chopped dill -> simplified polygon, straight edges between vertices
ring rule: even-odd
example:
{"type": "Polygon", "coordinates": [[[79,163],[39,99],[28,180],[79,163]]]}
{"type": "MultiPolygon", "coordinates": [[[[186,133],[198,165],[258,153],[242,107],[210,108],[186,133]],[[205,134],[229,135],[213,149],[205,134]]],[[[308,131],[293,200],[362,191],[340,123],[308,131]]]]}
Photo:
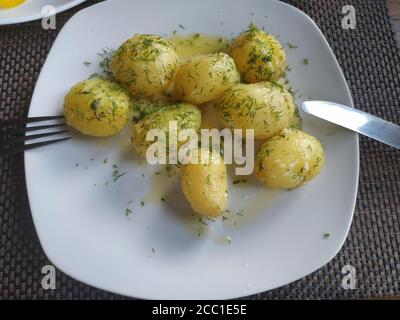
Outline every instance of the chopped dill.
{"type": "Polygon", "coordinates": [[[119,170],[114,170],[113,173],[113,182],[115,182],[119,179],[125,175],[126,175],[126,172],[120,173],[119,170]]]}
{"type": "Polygon", "coordinates": [[[133,212],[130,208],[126,208],[125,213],[126,217],[129,217],[133,212]]]}
{"type": "Polygon", "coordinates": [[[289,49],[297,49],[298,47],[298,46],[293,44],[289,42],[286,43],[289,49]]]}

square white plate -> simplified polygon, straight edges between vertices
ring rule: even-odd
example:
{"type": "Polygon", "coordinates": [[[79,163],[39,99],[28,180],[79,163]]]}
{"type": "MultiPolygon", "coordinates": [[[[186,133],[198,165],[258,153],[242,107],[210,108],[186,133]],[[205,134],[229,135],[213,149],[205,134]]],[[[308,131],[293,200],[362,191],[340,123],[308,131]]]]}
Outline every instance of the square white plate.
{"type": "MultiPolygon", "coordinates": [[[[214,224],[210,235],[197,239],[180,216],[191,212],[176,183],[167,190],[162,177],[154,174],[158,169],[141,164],[127,145],[129,133],[103,143],[99,140],[76,136],[68,142],[27,152],[25,156],[26,178],[30,204],[39,239],[47,256],[60,270],[84,283],[106,290],[132,297],[166,299],[219,299],[245,296],[279,287],[306,276],[329,262],[338,252],[346,239],[353,216],[358,180],[358,139],[356,134],[306,116],[303,129],[321,139],[326,151],[326,166],[318,178],[306,186],[295,191],[275,193],[265,190],[252,180],[246,185],[230,186],[230,209],[234,212],[243,211],[251,217],[237,228],[230,228],[220,221],[214,224]],[[112,181],[113,164],[126,174],[115,182],[112,181]],[[222,236],[232,237],[232,244],[222,246],[218,240],[222,236]],[[163,202],[157,198],[160,189],[167,193],[163,202]],[[129,218],[125,217],[126,207],[133,211],[129,218]],[[326,232],[332,236],[324,239],[326,232]]],[[[287,49],[289,63],[292,69],[289,75],[293,87],[300,90],[304,99],[309,97],[352,105],[349,90],[340,68],[325,38],[312,20],[298,9],[277,1],[183,0],[119,0],[104,2],[83,10],[70,19],[58,36],[42,70],[32,100],[29,116],[61,114],[63,105],[63,97],[72,85],[97,71],[98,53],[105,47],[116,47],[135,33],[154,33],[162,35],[176,30],[230,36],[239,34],[251,21],[277,36],[284,43],[289,42],[298,45],[297,49],[287,49]],[[85,60],[94,63],[91,67],[83,66],[85,60]],[[309,66],[302,62],[309,58],[309,66]]]]}

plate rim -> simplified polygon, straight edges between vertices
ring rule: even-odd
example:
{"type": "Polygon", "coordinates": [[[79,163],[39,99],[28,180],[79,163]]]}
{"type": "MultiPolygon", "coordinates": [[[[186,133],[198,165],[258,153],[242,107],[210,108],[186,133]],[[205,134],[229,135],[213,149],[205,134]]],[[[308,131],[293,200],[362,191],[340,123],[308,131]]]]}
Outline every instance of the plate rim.
{"type": "MultiPolygon", "coordinates": [[[[346,237],[338,244],[337,249],[330,254],[326,261],[306,274],[300,277],[296,276],[285,284],[272,286],[268,289],[252,291],[247,295],[254,295],[273,290],[290,284],[306,277],[320,269],[334,259],[341,250],[347,240],[354,217],[359,185],[360,167],[360,159],[359,136],[357,133],[352,133],[351,137],[354,139],[355,146],[354,154],[355,160],[355,177],[352,188],[353,192],[352,199],[354,200],[348,204],[352,211],[346,230],[346,237]]],[[[35,218],[32,208],[31,213],[37,234],[44,253],[49,260],[56,268],[70,277],[86,285],[123,296],[141,299],[168,299],[159,294],[142,294],[138,293],[134,295],[117,288],[112,288],[84,279],[79,275],[77,276],[67,271],[57,263],[53,263],[57,259],[52,259],[49,255],[42,237],[37,230],[36,226],[38,222],[35,218]]],[[[278,0],[268,0],[280,5],[296,12],[301,15],[311,23],[320,35],[340,75],[342,81],[345,85],[346,93],[352,107],[354,108],[354,103],[349,86],[342,69],[329,43],[319,27],[309,15],[294,6],[278,0]]],[[[45,65],[49,56],[50,56],[54,46],[59,39],[67,25],[72,22],[76,17],[85,13],[94,7],[107,5],[106,3],[112,2],[117,0],[107,0],[102,2],[91,5],[75,13],[66,23],[60,31],[53,44],[43,65],[45,65]]],[[[29,160],[29,152],[27,157],[25,153],[24,162],[25,176],[27,192],[29,204],[31,203],[30,190],[27,174],[27,168],[29,160]]],[[[41,70],[34,90],[29,108],[28,115],[32,116],[32,102],[36,93],[36,87],[42,75],[41,70]]],[[[227,293],[222,299],[232,299],[246,297],[227,293]]],[[[75,0],[82,2],[87,0],[75,0]]]]}
{"type": "MultiPolygon", "coordinates": [[[[8,18],[0,19],[0,26],[3,25],[8,25],[19,24],[27,22],[29,22],[41,19],[45,17],[45,16],[46,15],[41,12],[39,13],[35,13],[30,15],[18,17],[19,18],[8,18]]],[[[82,3],[88,1],[86,0],[70,0],[70,1],[62,5],[55,7],[56,12],[54,13],[57,14],[70,9],[82,3]]]]}

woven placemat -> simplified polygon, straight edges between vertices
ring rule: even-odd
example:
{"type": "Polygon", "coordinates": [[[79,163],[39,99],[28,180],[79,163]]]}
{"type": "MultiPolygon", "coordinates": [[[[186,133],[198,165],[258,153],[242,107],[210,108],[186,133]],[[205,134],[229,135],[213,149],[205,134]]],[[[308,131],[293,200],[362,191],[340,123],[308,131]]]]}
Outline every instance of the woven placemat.
{"type": "MultiPolygon", "coordinates": [[[[361,138],[361,168],[360,185],[354,222],[345,246],[333,261],[308,277],[282,288],[251,297],[253,299],[300,299],[361,298],[400,295],[400,259],[399,255],[400,233],[400,152],[370,140],[361,138]],[[357,281],[355,290],[343,290],[342,285],[342,268],[349,264],[356,268],[357,281]]],[[[293,0],[288,2],[303,10],[314,19],[328,39],[343,69],[350,86],[355,103],[359,108],[396,123],[400,124],[400,70],[399,57],[387,10],[386,0],[293,0]],[[351,4],[356,8],[357,26],[355,30],[343,30],[341,26],[343,6],[351,4]]],[[[34,228],[27,198],[24,176],[23,156],[11,158],[0,158],[0,299],[117,299],[124,298],[82,284],[57,270],[57,289],[46,291],[41,288],[42,267],[50,263],[45,256],[40,245],[34,228]]],[[[78,10],[94,2],[89,2],[57,16],[57,30],[43,31],[40,22],[0,27],[0,119],[19,117],[26,115],[37,77],[55,37],[63,24],[78,10]]]]}

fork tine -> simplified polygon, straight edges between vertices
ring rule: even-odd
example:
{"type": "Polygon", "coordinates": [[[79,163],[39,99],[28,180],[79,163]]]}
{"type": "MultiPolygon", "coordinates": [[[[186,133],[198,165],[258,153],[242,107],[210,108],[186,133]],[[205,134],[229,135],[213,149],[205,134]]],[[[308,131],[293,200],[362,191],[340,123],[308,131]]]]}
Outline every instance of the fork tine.
{"type": "Polygon", "coordinates": [[[5,130],[0,133],[4,136],[7,135],[19,134],[33,131],[46,129],[64,126],[64,125],[68,125],[66,123],[62,123],[60,124],[49,125],[37,126],[27,127],[17,128],[9,130],[5,130]]]}
{"type": "Polygon", "coordinates": [[[25,124],[35,122],[46,121],[53,120],[64,119],[64,116],[45,116],[41,117],[34,117],[17,119],[1,120],[0,119],[0,124],[8,125],[17,124],[25,124]]]}
{"type": "Polygon", "coordinates": [[[8,143],[11,145],[20,142],[36,139],[40,138],[47,137],[54,135],[56,135],[69,132],[68,130],[63,130],[61,131],[57,131],[46,133],[30,135],[23,136],[17,137],[10,142],[8,143]]]}
{"type": "Polygon", "coordinates": [[[57,139],[44,142],[35,143],[24,145],[19,146],[8,150],[0,151],[0,156],[8,156],[24,152],[24,151],[39,147],[48,145],[53,144],[71,139],[71,137],[66,137],[68,138],[57,139]]]}

